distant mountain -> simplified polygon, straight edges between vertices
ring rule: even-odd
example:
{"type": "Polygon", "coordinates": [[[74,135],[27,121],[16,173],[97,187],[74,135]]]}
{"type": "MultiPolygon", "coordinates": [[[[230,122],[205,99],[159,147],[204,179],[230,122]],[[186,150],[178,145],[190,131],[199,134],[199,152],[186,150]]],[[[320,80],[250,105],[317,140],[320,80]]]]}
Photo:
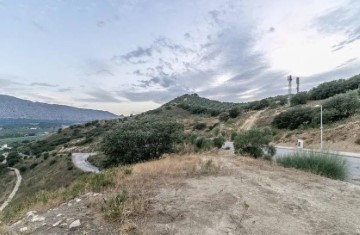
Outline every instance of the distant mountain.
{"type": "Polygon", "coordinates": [[[62,105],[51,104],[36,102],[25,100],[10,96],[4,95],[0,95],[0,119],[27,119],[38,120],[61,121],[84,122],[88,121],[106,119],[113,119],[117,117],[116,115],[106,111],[87,109],[76,108],[74,107],[62,105]]]}

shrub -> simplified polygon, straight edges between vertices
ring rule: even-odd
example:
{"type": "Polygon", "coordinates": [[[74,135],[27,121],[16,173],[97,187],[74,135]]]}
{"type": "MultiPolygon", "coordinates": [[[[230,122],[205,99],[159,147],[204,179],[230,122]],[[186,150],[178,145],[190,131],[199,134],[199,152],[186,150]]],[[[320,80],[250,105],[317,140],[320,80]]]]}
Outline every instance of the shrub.
{"type": "Polygon", "coordinates": [[[221,136],[217,137],[216,136],[213,140],[213,145],[218,148],[221,148],[225,142],[225,138],[221,136]]]}
{"type": "Polygon", "coordinates": [[[36,163],[32,163],[29,167],[30,169],[34,169],[38,164],[35,162],[36,163]]]}
{"type": "MultiPolygon", "coordinates": [[[[328,123],[332,122],[337,121],[350,116],[354,114],[360,107],[360,102],[357,95],[353,93],[349,93],[345,94],[340,94],[333,97],[327,100],[323,103],[323,119],[324,123],[328,123]]],[[[318,113],[317,117],[319,117],[319,111],[317,111],[318,113]]]]}
{"type": "Polygon", "coordinates": [[[121,164],[130,164],[142,161],[145,161],[153,159],[158,159],[163,153],[169,153],[174,151],[177,143],[180,143],[183,139],[183,126],[179,123],[168,121],[159,121],[151,120],[146,122],[134,121],[125,123],[119,126],[119,128],[106,136],[103,143],[102,149],[108,157],[104,164],[105,167],[121,164]]]}
{"type": "Polygon", "coordinates": [[[234,141],[237,135],[237,132],[232,132],[231,135],[231,141],[234,141]]]}
{"type": "Polygon", "coordinates": [[[209,138],[204,137],[200,136],[202,137],[198,137],[195,142],[195,145],[198,149],[203,150],[210,150],[213,144],[212,140],[209,138]]]}
{"type": "Polygon", "coordinates": [[[358,137],[355,141],[356,144],[360,145],[360,137],[358,137]]]}
{"type": "Polygon", "coordinates": [[[229,110],[229,114],[230,118],[235,118],[239,116],[240,112],[239,108],[235,108],[237,107],[233,108],[229,110]]]}
{"type": "Polygon", "coordinates": [[[49,164],[50,166],[56,163],[58,161],[56,159],[52,159],[49,164]]]}
{"type": "Polygon", "coordinates": [[[123,219],[124,213],[124,206],[125,202],[128,198],[128,194],[126,190],[123,190],[122,192],[107,200],[106,199],[102,205],[102,210],[104,214],[106,219],[111,220],[116,220],[123,219]]]}
{"type": "Polygon", "coordinates": [[[47,152],[45,152],[43,155],[44,160],[45,160],[51,155],[47,152]]]}
{"type": "Polygon", "coordinates": [[[283,157],[277,159],[277,163],[285,167],[289,167],[311,172],[312,173],[324,176],[330,178],[334,179],[345,180],[347,176],[348,172],[347,173],[346,163],[345,159],[338,156],[331,155],[326,153],[312,152],[313,151],[308,152],[304,151],[302,152],[297,152],[293,154],[283,157]]]}
{"type": "Polygon", "coordinates": [[[229,118],[229,114],[226,112],[224,112],[219,115],[219,120],[223,122],[226,122],[229,118]]]}
{"type": "Polygon", "coordinates": [[[207,127],[206,123],[196,123],[193,128],[193,130],[202,130],[206,128],[207,127]]]}
{"type": "Polygon", "coordinates": [[[218,127],[217,127],[213,129],[213,134],[216,136],[218,136],[220,132],[220,128],[218,127]]]}
{"type": "Polygon", "coordinates": [[[271,157],[276,153],[275,147],[269,144],[272,140],[272,132],[270,128],[266,127],[267,128],[254,128],[247,131],[241,132],[236,135],[234,142],[234,147],[236,153],[248,155],[255,158],[264,157],[264,156],[271,157]]]}
{"type": "Polygon", "coordinates": [[[292,130],[297,128],[301,126],[306,126],[310,125],[312,121],[314,116],[313,111],[314,113],[313,108],[307,107],[297,107],[290,109],[277,115],[272,122],[272,125],[280,129],[288,129],[292,130]]]}
{"type": "Polygon", "coordinates": [[[25,166],[20,166],[19,169],[21,173],[22,171],[22,173],[26,171],[27,169],[27,167],[25,166]]]}
{"type": "Polygon", "coordinates": [[[291,101],[291,106],[301,105],[302,104],[306,104],[309,98],[308,93],[306,92],[300,92],[292,96],[291,101]]]}

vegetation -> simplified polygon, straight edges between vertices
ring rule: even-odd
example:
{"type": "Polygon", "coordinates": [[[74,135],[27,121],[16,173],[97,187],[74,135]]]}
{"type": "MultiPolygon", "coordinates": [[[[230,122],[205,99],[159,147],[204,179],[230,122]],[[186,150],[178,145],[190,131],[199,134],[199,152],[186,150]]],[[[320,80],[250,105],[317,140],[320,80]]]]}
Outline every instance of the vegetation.
{"type": "Polygon", "coordinates": [[[226,122],[229,118],[229,113],[225,112],[224,112],[220,114],[219,117],[219,121],[224,122],[226,122]]]}
{"type": "Polygon", "coordinates": [[[277,159],[277,163],[285,167],[289,167],[311,172],[312,173],[324,176],[329,178],[341,180],[345,180],[348,174],[346,166],[346,162],[343,158],[326,153],[312,152],[302,151],[304,152],[297,152],[293,154],[277,159]]]}
{"type": "Polygon", "coordinates": [[[234,147],[236,153],[241,154],[248,155],[255,158],[262,158],[260,157],[270,158],[275,155],[276,151],[275,147],[270,144],[272,140],[273,136],[272,130],[267,127],[263,128],[254,128],[247,131],[237,133],[236,137],[234,137],[234,147]]]}
{"type": "Polygon", "coordinates": [[[119,128],[106,136],[102,148],[104,152],[108,157],[104,163],[105,167],[115,166],[121,164],[130,164],[142,161],[145,161],[159,158],[163,154],[175,151],[176,144],[181,142],[183,134],[183,126],[175,122],[167,121],[156,121],[152,121],[144,122],[136,121],[125,123],[119,126],[119,128]]]}
{"type": "Polygon", "coordinates": [[[360,75],[356,75],[348,79],[341,79],[323,83],[314,88],[310,90],[309,95],[310,99],[313,100],[319,100],[328,98],[338,94],[345,93],[350,90],[355,90],[359,88],[360,80],[360,75]]]}
{"type": "Polygon", "coordinates": [[[207,124],[205,123],[196,123],[193,128],[193,130],[204,130],[207,126],[207,124]]]}
{"type": "Polygon", "coordinates": [[[302,105],[302,104],[306,104],[309,98],[309,97],[307,92],[300,92],[296,94],[291,97],[291,106],[302,105]]]}
{"type": "Polygon", "coordinates": [[[314,115],[314,109],[309,107],[296,107],[290,109],[275,116],[274,121],[273,119],[272,125],[280,129],[288,129],[293,130],[298,128],[301,126],[305,126],[305,127],[310,125],[313,119],[314,115]]]}
{"type": "Polygon", "coordinates": [[[225,142],[225,138],[221,136],[217,136],[219,137],[215,137],[213,140],[213,145],[218,148],[221,148],[225,142]]]}
{"type": "Polygon", "coordinates": [[[239,108],[235,107],[236,108],[233,108],[229,110],[229,114],[230,118],[237,118],[240,114],[241,112],[239,108]]]}

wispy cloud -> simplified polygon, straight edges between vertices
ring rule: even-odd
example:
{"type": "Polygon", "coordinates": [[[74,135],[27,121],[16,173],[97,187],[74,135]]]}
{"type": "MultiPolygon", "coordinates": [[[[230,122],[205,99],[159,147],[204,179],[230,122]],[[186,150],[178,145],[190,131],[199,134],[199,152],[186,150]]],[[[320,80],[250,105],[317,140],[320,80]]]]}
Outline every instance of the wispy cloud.
{"type": "Polygon", "coordinates": [[[39,82],[34,82],[30,84],[30,86],[34,86],[47,87],[58,87],[59,85],[47,83],[39,82]]]}

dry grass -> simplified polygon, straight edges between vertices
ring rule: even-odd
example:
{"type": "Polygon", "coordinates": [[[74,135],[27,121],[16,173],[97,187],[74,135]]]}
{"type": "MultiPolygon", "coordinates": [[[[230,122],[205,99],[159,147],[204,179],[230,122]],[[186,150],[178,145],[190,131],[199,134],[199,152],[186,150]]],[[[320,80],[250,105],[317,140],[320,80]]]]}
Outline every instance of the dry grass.
{"type": "Polygon", "coordinates": [[[137,222],[145,216],[151,204],[151,199],[156,193],[159,188],[166,186],[180,187],[186,178],[193,177],[198,177],[204,175],[217,174],[220,170],[221,164],[214,158],[203,155],[169,155],[159,160],[137,164],[133,166],[131,174],[126,174],[124,170],[117,171],[115,185],[110,192],[108,192],[102,201],[92,202],[91,205],[95,210],[100,211],[105,218],[110,221],[117,221],[120,225],[120,234],[128,234],[138,230],[137,222]]]}

